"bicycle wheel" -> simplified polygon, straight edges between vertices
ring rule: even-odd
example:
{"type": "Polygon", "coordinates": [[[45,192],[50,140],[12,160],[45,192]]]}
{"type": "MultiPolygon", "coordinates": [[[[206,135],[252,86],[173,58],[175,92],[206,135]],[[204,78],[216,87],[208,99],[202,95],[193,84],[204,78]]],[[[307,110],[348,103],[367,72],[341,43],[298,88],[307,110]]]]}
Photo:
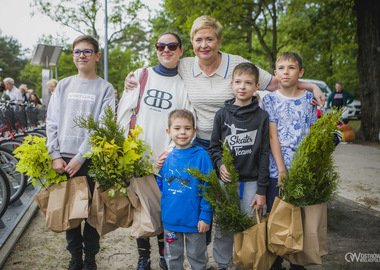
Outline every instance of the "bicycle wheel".
{"type": "Polygon", "coordinates": [[[2,217],[6,210],[8,206],[10,197],[10,189],[9,182],[4,172],[0,169],[0,218],[2,217]]]}
{"type": "Polygon", "coordinates": [[[0,142],[0,147],[7,149],[13,152],[16,148],[22,144],[22,141],[18,140],[4,140],[0,142]]]}
{"type": "Polygon", "coordinates": [[[29,136],[30,135],[37,137],[43,138],[46,137],[43,133],[39,131],[34,130],[32,131],[27,131],[23,134],[21,135],[17,135],[16,139],[19,140],[23,141],[25,137],[29,136]]]}
{"type": "Polygon", "coordinates": [[[34,131],[38,131],[36,132],[40,133],[45,137],[47,137],[46,130],[42,128],[37,129],[34,131]]]}
{"type": "Polygon", "coordinates": [[[10,185],[11,193],[10,197],[9,204],[11,204],[18,200],[22,195],[27,185],[27,176],[15,170],[18,162],[18,159],[15,158],[10,150],[0,147],[0,166],[5,173],[9,181],[10,185]]]}

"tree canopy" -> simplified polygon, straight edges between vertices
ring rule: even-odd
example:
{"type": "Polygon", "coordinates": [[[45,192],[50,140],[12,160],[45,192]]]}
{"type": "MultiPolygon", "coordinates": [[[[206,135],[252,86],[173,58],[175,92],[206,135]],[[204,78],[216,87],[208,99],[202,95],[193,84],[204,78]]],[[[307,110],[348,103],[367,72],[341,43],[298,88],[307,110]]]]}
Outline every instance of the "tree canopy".
{"type": "MultiPolygon", "coordinates": [[[[109,81],[121,92],[125,75],[143,65],[156,65],[158,62],[155,51],[152,45],[160,34],[169,31],[178,33],[182,40],[184,51],[183,57],[194,55],[189,35],[193,21],[201,15],[209,15],[217,19],[223,26],[223,41],[220,49],[228,53],[240,55],[272,73],[276,59],[281,52],[292,51],[299,53],[302,57],[305,71],[304,78],[324,80],[333,90],[336,82],[342,82],[344,88],[354,94],[356,98],[361,98],[362,104],[366,104],[366,100],[377,88],[363,83],[359,94],[359,73],[356,65],[372,76],[369,77],[362,73],[361,77],[370,82],[374,80],[373,70],[359,61],[358,33],[363,35],[364,24],[358,25],[358,19],[372,15],[368,9],[372,8],[376,10],[379,4],[370,5],[371,0],[358,1],[354,0],[260,0],[254,1],[244,0],[226,1],[204,0],[163,0],[163,9],[148,21],[152,27],[148,30],[138,17],[139,12],[146,7],[138,0],[127,1],[117,0],[108,0],[109,28],[109,81]]],[[[103,12],[103,0],[64,0],[60,1],[34,0],[32,6],[35,14],[45,14],[55,21],[74,29],[79,33],[92,35],[98,38],[103,34],[103,12]]],[[[38,76],[40,69],[27,64],[21,73],[26,61],[18,57],[21,52],[19,44],[10,38],[2,37],[0,41],[0,63],[3,69],[2,76],[6,67],[9,75],[14,77],[18,76],[33,87],[39,89],[38,81],[34,77],[38,76]],[[14,57],[10,60],[6,54],[10,51],[14,57]],[[18,64],[10,66],[4,65],[13,62],[18,64]]],[[[58,64],[58,77],[62,78],[76,73],[70,54],[71,48],[66,39],[61,41],[64,46],[64,51],[58,64]]],[[[378,107],[378,99],[374,98],[365,106],[378,107]]],[[[98,75],[102,76],[103,63],[98,63],[98,75]]],[[[376,136],[376,128],[362,133],[370,132],[372,137],[376,136]]],[[[373,41],[367,38],[362,38],[362,49],[366,40],[373,41]]],[[[52,41],[53,37],[44,37],[46,41],[52,41]]],[[[371,36],[378,31],[371,28],[371,36]]],[[[362,52],[362,59],[368,60],[362,52]]],[[[368,123],[364,126],[374,126],[368,123]]],[[[371,114],[370,110],[365,115],[371,114]]]]}
{"type": "Polygon", "coordinates": [[[0,36],[0,66],[2,70],[0,73],[0,78],[10,77],[14,79],[16,83],[17,83],[20,72],[24,67],[27,61],[27,60],[23,58],[25,52],[21,49],[21,45],[18,41],[11,37],[4,36],[0,36]]]}

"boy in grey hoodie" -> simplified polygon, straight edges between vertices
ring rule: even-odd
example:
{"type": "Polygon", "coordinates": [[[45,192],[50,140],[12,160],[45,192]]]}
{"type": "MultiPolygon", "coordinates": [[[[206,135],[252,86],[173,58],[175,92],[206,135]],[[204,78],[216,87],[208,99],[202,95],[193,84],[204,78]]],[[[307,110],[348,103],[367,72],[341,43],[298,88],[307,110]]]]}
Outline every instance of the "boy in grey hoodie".
{"type": "MultiPolygon", "coordinates": [[[[111,84],[100,78],[96,75],[95,68],[96,64],[99,60],[100,56],[98,41],[91,36],[84,35],[77,38],[73,43],[73,49],[72,54],[74,63],[78,69],[78,74],[61,80],[58,84],[50,100],[48,108],[46,124],[48,141],[47,143],[49,154],[52,158],[52,167],[56,172],[61,174],[66,173],[69,177],[80,176],[86,176],[92,194],[94,190],[94,183],[92,178],[88,174],[90,160],[83,158],[83,155],[90,151],[90,146],[88,143],[88,134],[86,130],[75,126],[74,119],[78,116],[82,116],[86,117],[92,115],[96,121],[99,121],[104,111],[105,107],[109,105],[114,108],[115,104],[114,95],[114,90],[111,84]]],[[[67,248],[71,254],[71,259],[68,269],[97,269],[95,257],[99,250],[99,236],[96,230],[85,221],[83,236],[80,227],[66,231],[67,248]],[[83,253],[84,251],[85,257],[83,262],[83,253]]]]}

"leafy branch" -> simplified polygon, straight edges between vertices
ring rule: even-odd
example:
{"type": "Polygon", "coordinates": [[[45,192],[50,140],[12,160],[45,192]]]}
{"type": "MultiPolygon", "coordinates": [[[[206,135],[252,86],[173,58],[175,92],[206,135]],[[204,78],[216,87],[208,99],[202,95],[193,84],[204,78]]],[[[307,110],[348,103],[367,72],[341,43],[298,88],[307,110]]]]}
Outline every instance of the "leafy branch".
{"type": "Polygon", "coordinates": [[[109,196],[113,197],[118,190],[121,196],[126,196],[126,189],[129,185],[129,180],[133,177],[139,177],[153,173],[153,166],[150,162],[151,151],[148,145],[138,137],[142,130],[138,125],[134,130],[130,130],[127,140],[124,135],[124,129],[116,122],[114,111],[110,105],[105,110],[105,114],[102,116],[101,121],[95,122],[91,115],[86,119],[79,117],[74,120],[78,127],[85,128],[90,131],[90,136],[91,152],[84,156],[91,158],[92,163],[90,167],[90,173],[94,175],[94,181],[98,183],[103,190],[109,190],[109,196]]]}
{"type": "Polygon", "coordinates": [[[48,189],[52,185],[67,181],[67,176],[64,174],[59,174],[51,167],[52,161],[47,149],[45,141],[47,139],[29,135],[24,139],[23,143],[19,147],[15,149],[13,153],[19,161],[16,166],[16,170],[21,173],[24,173],[32,178],[31,181],[33,185],[40,186],[44,189],[48,189]]]}

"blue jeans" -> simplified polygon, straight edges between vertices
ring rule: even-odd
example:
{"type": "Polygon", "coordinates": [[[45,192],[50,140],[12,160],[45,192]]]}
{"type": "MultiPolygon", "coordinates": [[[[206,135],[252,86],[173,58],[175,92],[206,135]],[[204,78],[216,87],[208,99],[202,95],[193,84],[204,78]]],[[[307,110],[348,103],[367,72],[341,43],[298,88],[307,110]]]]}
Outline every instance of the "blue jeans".
{"type": "MultiPolygon", "coordinates": [[[[86,261],[91,261],[95,260],[95,255],[99,252],[100,246],[99,241],[100,237],[95,228],[94,228],[85,221],[83,233],[82,236],[81,229],[81,225],[76,228],[66,231],[67,250],[69,251],[71,255],[73,260],[77,260],[82,261],[82,254],[84,250],[84,252],[86,261]]],[[[95,183],[94,184],[93,178],[88,175],[90,161],[86,159],[86,161],[75,175],[74,177],[79,176],[86,176],[89,186],[91,194],[93,195],[95,183]]],[[[70,160],[70,158],[63,158],[67,164],[70,160]]]]}
{"type": "MultiPolygon", "coordinates": [[[[210,145],[210,141],[208,140],[206,140],[195,137],[195,138],[192,143],[193,146],[198,146],[202,148],[209,153],[208,149],[210,145]]],[[[206,245],[209,245],[211,242],[212,227],[213,223],[213,219],[211,219],[210,228],[206,233],[206,245]]]]}
{"type": "Polygon", "coordinates": [[[267,188],[266,194],[266,198],[267,212],[270,212],[272,208],[274,201],[275,197],[278,196],[279,196],[279,188],[277,187],[278,179],[276,178],[270,178],[269,180],[269,184],[267,188]]]}

